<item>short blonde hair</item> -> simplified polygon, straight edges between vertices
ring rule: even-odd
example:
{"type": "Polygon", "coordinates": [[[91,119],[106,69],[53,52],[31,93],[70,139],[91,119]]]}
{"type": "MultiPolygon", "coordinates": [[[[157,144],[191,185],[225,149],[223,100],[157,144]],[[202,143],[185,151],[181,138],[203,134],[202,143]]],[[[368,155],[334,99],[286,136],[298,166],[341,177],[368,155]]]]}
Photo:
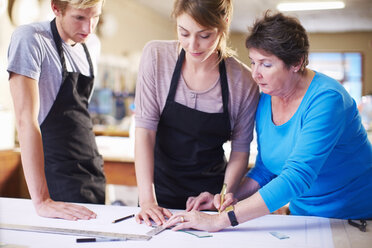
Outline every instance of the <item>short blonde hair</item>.
{"type": "Polygon", "coordinates": [[[233,7],[232,0],[175,0],[172,16],[175,20],[180,15],[185,13],[189,15],[198,23],[203,27],[212,28],[217,28],[221,35],[217,48],[219,54],[220,60],[235,55],[235,52],[227,45],[227,41],[229,33],[229,29],[232,17],[233,7]]]}
{"type": "Polygon", "coordinates": [[[64,14],[67,7],[67,6],[71,6],[74,8],[80,9],[84,9],[92,7],[102,2],[103,5],[104,1],[105,0],[51,0],[54,5],[64,14]]]}

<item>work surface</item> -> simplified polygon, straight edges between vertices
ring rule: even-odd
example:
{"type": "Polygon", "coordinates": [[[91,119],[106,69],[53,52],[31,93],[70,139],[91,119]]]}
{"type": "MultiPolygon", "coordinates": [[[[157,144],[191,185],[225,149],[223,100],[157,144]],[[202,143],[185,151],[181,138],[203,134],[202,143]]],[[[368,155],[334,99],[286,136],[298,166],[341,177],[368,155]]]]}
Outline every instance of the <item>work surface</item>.
{"type": "MultiPolygon", "coordinates": [[[[338,248],[349,247],[371,247],[372,237],[369,225],[365,234],[354,227],[349,227],[345,221],[339,220],[330,220],[325,218],[292,216],[268,215],[242,224],[236,227],[231,227],[216,233],[211,233],[211,237],[200,238],[192,234],[184,232],[174,232],[170,230],[165,230],[147,241],[143,240],[139,241],[132,240],[109,242],[83,243],[76,243],[76,239],[83,237],[74,235],[51,234],[0,229],[0,247],[33,247],[38,248],[79,247],[180,247],[235,247],[294,247],[298,248],[307,247],[315,248],[334,247],[338,248]],[[275,232],[289,237],[285,239],[279,239],[270,233],[275,232]],[[5,244],[12,244],[18,246],[1,246],[5,244]]],[[[152,227],[137,224],[133,218],[112,225],[112,221],[121,217],[138,212],[140,208],[130,207],[84,204],[89,208],[97,213],[97,219],[86,221],[69,221],[58,219],[41,218],[36,214],[31,201],[24,199],[0,198],[0,221],[3,225],[8,224],[29,225],[46,227],[118,233],[145,235],[152,227]]]]}

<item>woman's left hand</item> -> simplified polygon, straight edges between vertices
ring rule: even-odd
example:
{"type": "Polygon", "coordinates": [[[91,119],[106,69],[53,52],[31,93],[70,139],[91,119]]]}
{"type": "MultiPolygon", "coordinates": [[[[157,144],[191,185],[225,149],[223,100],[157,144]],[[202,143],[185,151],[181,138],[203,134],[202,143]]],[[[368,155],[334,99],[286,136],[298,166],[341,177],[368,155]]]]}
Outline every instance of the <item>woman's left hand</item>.
{"type": "MultiPolygon", "coordinates": [[[[206,231],[211,232],[216,232],[228,226],[228,223],[224,223],[224,217],[227,217],[222,214],[208,214],[194,210],[190,212],[181,212],[173,215],[164,225],[165,229],[174,226],[176,226],[171,229],[174,231],[185,229],[193,229],[206,231]]],[[[229,220],[226,218],[227,222],[229,220]]]]}

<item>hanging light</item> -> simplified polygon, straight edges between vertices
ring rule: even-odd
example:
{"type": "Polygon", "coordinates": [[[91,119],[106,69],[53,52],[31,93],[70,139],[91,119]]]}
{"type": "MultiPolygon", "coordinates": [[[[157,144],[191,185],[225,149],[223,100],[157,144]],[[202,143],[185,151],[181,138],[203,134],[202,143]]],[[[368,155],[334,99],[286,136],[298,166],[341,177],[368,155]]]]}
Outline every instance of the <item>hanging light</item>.
{"type": "Polygon", "coordinates": [[[288,2],[280,3],[276,6],[279,11],[297,11],[316,10],[339,9],[345,8],[345,3],[341,1],[326,1],[328,2],[321,1],[318,1],[314,2],[288,2]]]}

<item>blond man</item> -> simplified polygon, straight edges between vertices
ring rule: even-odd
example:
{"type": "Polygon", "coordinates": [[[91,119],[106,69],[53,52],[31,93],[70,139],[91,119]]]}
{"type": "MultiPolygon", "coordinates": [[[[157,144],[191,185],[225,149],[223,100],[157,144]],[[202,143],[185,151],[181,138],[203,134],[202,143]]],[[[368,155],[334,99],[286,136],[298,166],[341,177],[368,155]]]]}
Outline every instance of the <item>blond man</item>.
{"type": "Polygon", "coordinates": [[[100,17],[104,0],[51,0],[51,7],[56,17],[53,21],[34,23],[18,27],[13,34],[8,53],[8,67],[10,87],[13,100],[16,118],[16,124],[20,145],[23,168],[30,194],[37,213],[42,216],[74,220],[95,218],[97,214],[84,207],[68,202],[91,203],[103,204],[105,199],[105,178],[103,172],[103,161],[97,150],[88,109],[88,104],[93,88],[95,68],[95,62],[100,50],[100,43],[98,39],[93,33],[100,17]]]}

